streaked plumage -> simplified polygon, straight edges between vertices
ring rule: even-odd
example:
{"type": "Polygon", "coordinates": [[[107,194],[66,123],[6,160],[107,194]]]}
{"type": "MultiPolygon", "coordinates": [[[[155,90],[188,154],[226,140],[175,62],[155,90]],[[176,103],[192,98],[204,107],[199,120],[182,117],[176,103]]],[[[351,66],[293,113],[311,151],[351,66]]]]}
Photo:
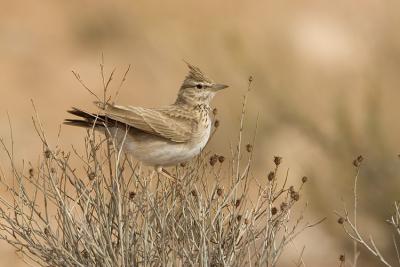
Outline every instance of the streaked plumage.
{"type": "Polygon", "coordinates": [[[216,84],[196,67],[188,64],[189,72],[182,84],[174,104],[160,108],[149,108],[129,106],[122,106],[97,102],[95,103],[101,110],[99,115],[74,108],[68,112],[81,118],[77,119],[67,119],[64,123],[69,125],[85,127],[93,127],[97,130],[101,129],[105,132],[109,132],[116,140],[119,145],[123,144],[123,149],[145,164],[159,167],[175,165],[189,160],[201,152],[208,141],[211,131],[210,102],[217,91],[228,86],[216,84]]]}

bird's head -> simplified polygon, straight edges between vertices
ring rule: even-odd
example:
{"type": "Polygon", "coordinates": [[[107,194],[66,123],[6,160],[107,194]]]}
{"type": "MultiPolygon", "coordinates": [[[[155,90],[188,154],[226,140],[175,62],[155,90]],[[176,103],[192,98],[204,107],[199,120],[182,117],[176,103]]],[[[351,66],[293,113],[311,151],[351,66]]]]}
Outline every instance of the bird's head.
{"type": "Polygon", "coordinates": [[[192,65],[188,63],[186,63],[189,69],[189,71],[183,82],[179,91],[178,96],[177,102],[183,101],[184,103],[196,105],[199,104],[209,104],[212,99],[217,92],[228,87],[227,85],[221,84],[216,83],[206,76],[199,68],[192,65]]]}

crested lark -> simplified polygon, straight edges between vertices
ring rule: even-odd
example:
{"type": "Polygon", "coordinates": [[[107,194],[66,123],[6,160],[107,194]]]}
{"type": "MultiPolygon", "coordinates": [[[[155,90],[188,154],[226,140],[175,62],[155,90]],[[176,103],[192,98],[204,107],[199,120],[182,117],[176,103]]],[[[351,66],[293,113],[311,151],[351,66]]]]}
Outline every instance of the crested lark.
{"type": "Polygon", "coordinates": [[[157,171],[161,171],[162,167],[174,165],[187,161],[200,153],[209,140],[211,130],[210,103],[216,92],[229,86],[217,83],[210,79],[197,67],[188,64],[189,71],[179,90],[175,103],[161,108],[149,108],[130,106],[122,106],[95,102],[101,109],[100,114],[90,113],[74,107],[68,112],[81,118],[78,119],[66,119],[64,123],[70,125],[96,129],[111,135],[119,146],[139,160],[147,165],[154,166],[157,171]]]}

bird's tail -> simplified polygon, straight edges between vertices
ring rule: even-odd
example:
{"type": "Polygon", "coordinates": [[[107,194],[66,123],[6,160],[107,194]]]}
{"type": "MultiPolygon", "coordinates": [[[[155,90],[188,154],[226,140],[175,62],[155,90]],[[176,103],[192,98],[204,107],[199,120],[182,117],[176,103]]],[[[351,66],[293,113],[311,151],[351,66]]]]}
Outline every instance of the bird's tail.
{"type": "Polygon", "coordinates": [[[66,119],[64,120],[64,124],[74,126],[82,127],[87,128],[100,127],[104,127],[110,123],[110,119],[105,117],[104,115],[100,115],[84,111],[80,109],[74,107],[70,110],[67,112],[78,117],[80,118],[78,119],[66,119]]]}

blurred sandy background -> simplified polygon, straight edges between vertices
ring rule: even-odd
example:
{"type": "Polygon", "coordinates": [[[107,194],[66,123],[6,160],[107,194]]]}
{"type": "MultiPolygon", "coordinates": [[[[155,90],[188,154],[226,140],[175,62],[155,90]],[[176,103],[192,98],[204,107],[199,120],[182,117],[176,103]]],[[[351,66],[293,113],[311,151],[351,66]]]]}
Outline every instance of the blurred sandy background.
{"type": "MultiPolygon", "coordinates": [[[[310,202],[309,220],[327,215],[328,219],[322,226],[305,233],[296,242],[297,250],[306,245],[304,259],[307,266],[338,266],[338,255],[345,252],[350,256],[351,244],[345,241],[333,213],[333,209],[340,209],[341,196],[348,200],[351,195],[354,171],[351,160],[360,153],[366,158],[360,181],[360,219],[364,231],[375,236],[386,257],[394,257],[391,235],[383,221],[391,215],[391,205],[400,195],[400,163],[396,153],[400,151],[400,126],[398,122],[400,91],[400,2],[396,0],[280,1],[104,1],[18,0],[13,1],[1,1],[0,18],[0,136],[9,138],[7,111],[11,118],[14,132],[16,158],[36,161],[40,147],[31,122],[32,107],[29,99],[34,100],[50,140],[56,142],[59,125],[67,115],[65,111],[73,105],[90,107],[93,97],[83,90],[70,71],[75,69],[94,91],[102,92],[98,66],[103,52],[107,71],[117,68],[115,80],[119,81],[128,64],[132,64],[132,69],[120,94],[119,103],[148,106],[159,106],[174,101],[176,92],[186,72],[182,59],[199,66],[216,81],[229,84],[230,88],[216,97],[213,105],[219,108],[221,127],[208,149],[220,153],[228,153],[229,141],[235,141],[241,104],[249,75],[254,75],[253,90],[250,97],[246,141],[252,134],[256,117],[260,112],[260,122],[256,150],[256,175],[267,175],[273,154],[284,157],[284,168],[290,168],[292,179],[298,179],[304,174],[311,178],[303,198],[310,202]]],[[[0,266],[26,266],[8,245],[1,243],[0,248],[0,266]]],[[[72,144],[81,145],[83,131],[63,126],[60,142],[67,150],[72,144]]],[[[379,265],[362,251],[363,266],[379,265]]],[[[296,256],[287,257],[287,266],[292,266],[296,256]]],[[[1,167],[7,166],[4,155],[0,155],[1,167]]]]}

